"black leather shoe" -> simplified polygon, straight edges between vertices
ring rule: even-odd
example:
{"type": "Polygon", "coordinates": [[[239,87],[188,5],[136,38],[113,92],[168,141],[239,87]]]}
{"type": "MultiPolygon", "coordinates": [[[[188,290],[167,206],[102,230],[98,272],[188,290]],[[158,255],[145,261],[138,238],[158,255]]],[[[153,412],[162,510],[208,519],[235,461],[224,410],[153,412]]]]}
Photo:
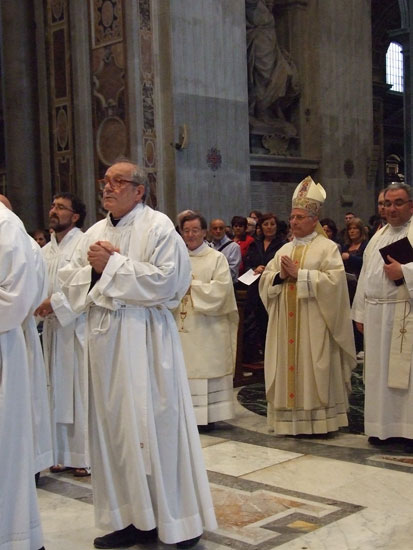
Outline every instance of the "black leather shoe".
{"type": "Polygon", "coordinates": [[[188,549],[193,547],[198,543],[202,536],[201,534],[200,536],[190,539],[176,543],[176,547],[180,549],[188,549]]]}
{"type": "Polygon", "coordinates": [[[368,436],[368,442],[370,445],[377,446],[383,446],[389,443],[388,442],[386,439],[383,440],[379,438],[374,436],[370,436],[369,438],[368,436]]]}
{"type": "Polygon", "coordinates": [[[95,548],[105,549],[120,548],[127,548],[136,544],[144,544],[153,542],[157,540],[157,528],[147,531],[140,531],[131,524],[124,529],[113,532],[101,537],[97,537],[94,541],[95,548]]]}

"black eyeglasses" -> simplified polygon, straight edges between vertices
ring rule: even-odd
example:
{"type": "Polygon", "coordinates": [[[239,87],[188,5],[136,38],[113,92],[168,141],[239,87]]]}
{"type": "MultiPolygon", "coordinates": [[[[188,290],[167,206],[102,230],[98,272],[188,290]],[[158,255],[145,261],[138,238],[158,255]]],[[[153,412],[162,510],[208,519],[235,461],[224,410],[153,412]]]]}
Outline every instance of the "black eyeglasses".
{"type": "Polygon", "coordinates": [[[103,191],[106,186],[107,185],[108,185],[113,189],[117,190],[123,187],[128,183],[132,184],[137,185],[137,182],[119,177],[114,177],[112,178],[108,177],[98,180],[98,184],[100,191],[103,191]]]}
{"type": "Polygon", "coordinates": [[[74,210],[60,203],[55,203],[53,202],[50,206],[50,210],[54,209],[58,211],[65,211],[65,210],[70,212],[75,213],[74,210]]]}
{"type": "Polygon", "coordinates": [[[412,201],[410,200],[397,199],[393,201],[387,200],[384,201],[384,205],[386,208],[390,208],[392,205],[396,208],[399,208],[412,201]]]}

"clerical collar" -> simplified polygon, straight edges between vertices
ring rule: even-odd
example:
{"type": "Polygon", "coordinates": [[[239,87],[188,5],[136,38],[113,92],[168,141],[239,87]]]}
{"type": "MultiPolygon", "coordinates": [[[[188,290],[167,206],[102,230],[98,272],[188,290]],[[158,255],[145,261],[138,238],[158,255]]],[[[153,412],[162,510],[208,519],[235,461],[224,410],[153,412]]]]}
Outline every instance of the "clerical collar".
{"type": "Polygon", "coordinates": [[[204,241],[199,247],[191,251],[192,250],[188,250],[190,256],[195,256],[200,254],[205,248],[209,248],[208,244],[204,241]]]}
{"type": "Polygon", "coordinates": [[[295,246],[308,244],[318,235],[316,231],[315,231],[310,234],[303,237],[294,237],[292,241],[293,245],[295,246]]]}
{"type": "Polygon", "coordinates": [[[108,216],[113,226],[115,227],[119,224],[123,226],[124,225],[128,225],[129,222],[135,218],[135,215],[138,210],[143,208],[145,203],[139,202],[132,209],[123,216],[121,218],[115,219],[112,214],[113,213],[108,212],[108,216]]]}
{"type": "Polygon", "coordinates": [[[121,219],[122,218],[117,219],[116,220],[110,212],[109,215],[112,225],[116,227],[116,226],[119,222],[121,219]]]}

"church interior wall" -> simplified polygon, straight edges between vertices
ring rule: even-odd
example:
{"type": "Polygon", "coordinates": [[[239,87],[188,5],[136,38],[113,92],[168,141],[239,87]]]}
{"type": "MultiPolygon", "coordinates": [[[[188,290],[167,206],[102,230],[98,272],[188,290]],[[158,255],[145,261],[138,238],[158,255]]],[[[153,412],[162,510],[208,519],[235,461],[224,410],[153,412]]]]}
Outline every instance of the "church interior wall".
{"type": "Polygon", "coordinates": [[[171,3],[171,38],[174,124],[176,139],[180,127],[187,126],[187,145],[181,150],[176,150],[175,156],[176,170],[176,202],[178,211],[189,208],[201,210],[207,218],[222,217],[227,221],[235,213],[246,213],[249,208],[249,157],[248,134],[248,104],[246,78],[245,37],[245,12],[243,2],[232,0],[218,3],[210,0],[182,0],[171,3]]]}
{"type": "Polygon", "coordinates": [[[355,210],[360,217],[367,219],[375,209],[372,182],[367,181],[369,163],[372,153],[372,108],[371,63],[371,18],[369,2],[354,0],[344,4],[331,1],[318,1],[320,28],[320,61],[322,68],[320,84],[320,120],[322,137],[320,179],[327,190],[327,198],[326,210],[341,224],[346,210],[355,210]]]}
{"type": "Polygon", "coordinates": [[[79,4],[67,1],[35,0],[19,19],[10,1],[1,4],[3,27],[2,54],[4,142],[7,160],[1,168],[7,177],[7,192],[29,229],[46,223],[51,194],[58,189],[77,191],[89,206],[88,225],[101,213],[95,182],[119,153],[132,157],[146,167],[151,183],[150,203],[174,218],[178,211],[189,207],[202,210],[207,218],[246,213],[251,207],[274,211],[285,220],[289,209],[289,196],[296,183],[309,173],[326,187],[328,198],[323,212],[342,223],[344,211],[354,210],[366,220],[374,211],[377,191],[385,180],[384,165],[387,153],[400,153],[408,138],[403,132],[403,98],[387,96],[383,63],[389,28],[394,29],[401,23],[397,0],[391,0],[392,10],[377,1],[359,0],[274,0],[274,16],[278,41],[295,62],[300,80],[300,96],[286,113],[299,134],[291,149],[283,152],[255,151],[251,147],[251,133],[249,129],[245,8],[245,1],[185,0],[113,0],[104,3],[93,0],[79,4]],[[372,77],[376,86],[373,102],[372,77]],[[24,149],[25,163],[19,157],[24,149]]]}

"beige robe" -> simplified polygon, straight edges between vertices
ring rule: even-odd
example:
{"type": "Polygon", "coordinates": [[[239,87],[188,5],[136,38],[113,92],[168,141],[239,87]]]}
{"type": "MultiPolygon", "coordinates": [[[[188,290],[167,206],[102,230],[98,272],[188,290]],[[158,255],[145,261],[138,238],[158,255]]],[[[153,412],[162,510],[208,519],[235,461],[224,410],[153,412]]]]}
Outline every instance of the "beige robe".
{"type": "Polygon", "coordinates": [[[209,247],[205,243],[197,249],[189,252],[192,270],[192,279],[189,294],[184,297],[175,313],[176,320],[181,339],[194,408],[198,425],[232,418],[234,414],[233,408],[232,381],[236,357],[238,320],[238,313],[228,261],[223,254],[209,247]]]}
{"type": "Polygon", "coordinates": [[[283,246],[265,269],[259,285],[261,297],[269,315],[265,355],[265,376],[269,426],[278,434],[326,433],[347,425],[348,395],[351,389],[351,371],[356,364],[354,343],[345,273],[341,257],[334,242],[314,233],[311,238],[297,239],[283,246]],[[274,278],[280,271],[280,260],[282,255],[288,255],[299,264],[298,281],[286,280],[280,284],[273,285],[274,278]]]}

